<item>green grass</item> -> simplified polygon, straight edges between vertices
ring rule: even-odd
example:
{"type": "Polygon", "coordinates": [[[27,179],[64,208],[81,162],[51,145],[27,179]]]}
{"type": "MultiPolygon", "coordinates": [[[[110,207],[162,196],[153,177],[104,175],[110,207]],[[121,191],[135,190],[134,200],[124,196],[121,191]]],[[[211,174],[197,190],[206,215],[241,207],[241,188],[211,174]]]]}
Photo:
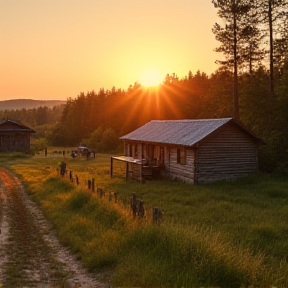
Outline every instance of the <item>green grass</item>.
{"type": "Polygon", "coordinates": [[[189,185],[174,181],[148,181],[144,184],[119,178],[109,179],[110,155],[97,154],[95,160],[65,158],[67,169],[77,175],[83,185],[78,186],[58,176],[57,167],[64,157],[26,157],[0,156],[0,163],[11,167],[21,176],[29,192],[54,225],[62,242],[73,250],[84,262],[90,270],[105,269],[112,269],[113,273],[111,281],[114,286],[161,287],[272,287],[288,287],[288,268],[287,264],[288,252],[288,180],[277,176],[261,174],[233,181],[199,185],[189,185]],[[151,214],[152,207],[160,207],[163,212],[163,223],[159,226],[152,225],[149,217],[144,221],[134,221],[126,207],[133,193],[143,199],[147,215],[151,214]],[[117,206],[111,201],[100,199],[86,187],[87,179],[95,179],[96,186],[111,192],[117,192],[122,204],[117,206]]]}

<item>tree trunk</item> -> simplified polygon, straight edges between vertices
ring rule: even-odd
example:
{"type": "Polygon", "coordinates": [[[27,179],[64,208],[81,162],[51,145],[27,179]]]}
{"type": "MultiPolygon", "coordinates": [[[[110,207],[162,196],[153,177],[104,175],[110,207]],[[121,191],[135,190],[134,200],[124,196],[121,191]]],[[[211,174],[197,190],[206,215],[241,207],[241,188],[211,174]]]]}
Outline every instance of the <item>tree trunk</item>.
{"type": "Polygon", "coordinates": [[[234,11],[233,18],[233,24],[234,42],[233,52],[234,54],[234,87],[233,91],[234,107],[234,118],[235,120],[239,120],[239,109],[238,85],[238,76],[237,57],[237,28],[236,11],[234,11]]]}
{"type": "Polygon", "coordinates": [[[270,65],[269,90],[271,96],[274,96],[274,61],[273,57],[274,53],[273,44],[273,29],[272,10],[272,0],[269,0],[268,3],[269,7],[268,12],[269,30],[269,34],[270,50],[270,65]]]}

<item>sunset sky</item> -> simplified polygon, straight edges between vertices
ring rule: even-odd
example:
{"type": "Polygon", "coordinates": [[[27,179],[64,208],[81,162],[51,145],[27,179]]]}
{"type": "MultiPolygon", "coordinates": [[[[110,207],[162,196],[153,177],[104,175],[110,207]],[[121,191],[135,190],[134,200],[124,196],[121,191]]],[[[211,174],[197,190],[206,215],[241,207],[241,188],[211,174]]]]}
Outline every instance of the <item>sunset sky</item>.
{"type": "Polygon", "coordinates": [[[190,69],[193,73],[199,70],[210,75],[218,68],[214,61],[220,57],[213,50],[219,45],[212,31],[213,24],[218,21],[217,12],[210,0],[0,0],[0,100],[21,99],[65,100],[69,97],[74,98],[81,92],[93,91],[98,92],[100,88],[110,89],[114,86],[126,90],[129,85],[137,81],[142,84],[149,85],[149,78],[164,80],[165,75],[175,73],[180,79],[187,75],[190,69]]]}

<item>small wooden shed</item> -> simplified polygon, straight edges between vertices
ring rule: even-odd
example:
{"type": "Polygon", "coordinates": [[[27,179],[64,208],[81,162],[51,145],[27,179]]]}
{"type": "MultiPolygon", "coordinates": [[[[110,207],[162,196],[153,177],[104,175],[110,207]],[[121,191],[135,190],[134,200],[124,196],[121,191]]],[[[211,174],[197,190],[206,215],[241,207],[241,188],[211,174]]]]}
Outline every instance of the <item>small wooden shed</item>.
{"type": "Polygon", "coordinates": [[[124,141],[124,156],[111,158],[111,176],[113,176],[113,160],[126,161],[126,177],[130,174],[132,178],[148,178],[159,174],[178,179],[191,183],[209,182],[239,178],[258,171],[258,146],[265,144],[263,140],[259,138],[241,124],[232,118],[224,118],[220,119],[176,120],[153,120],[132,132],[120,138],[124,141]]]}
{"type": "Polygon", "coordinates": [[[5,120],[1,122],[0,123],[0,152],[25,152],[29,151],[30,147],[30,137],[31,133],[35,133],[36,132],[32,129],[24,125],[14,121],[10,120],[5,120]]]}

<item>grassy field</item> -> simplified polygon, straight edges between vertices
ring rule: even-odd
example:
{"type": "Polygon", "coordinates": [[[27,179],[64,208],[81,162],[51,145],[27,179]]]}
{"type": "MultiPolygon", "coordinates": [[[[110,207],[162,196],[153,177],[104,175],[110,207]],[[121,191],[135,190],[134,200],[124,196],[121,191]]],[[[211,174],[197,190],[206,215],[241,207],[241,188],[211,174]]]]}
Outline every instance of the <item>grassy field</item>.
{"type": "Polygon", "coordinates": [[[111,271],[111,282],[114,287],[235,287],[288,287],[288,267],[287,263],[288,253],[288,180],[277,176],[260,174],[235,181],[201,185],[188,185],[180,182],[167,180],[149,181],[143,184],[121,178],[110,178],[110,155],[97,154],[95,159],[63,157],[61,154],[44,156],[38,155],[32,157],[19,154],[14,155],[0,154],[0,165],[8,166],[20,176],[25,184],[28,192],[39,205],[47,217],[54,225],[62,242],[73,250],[91,271],[102,269],[111,271]],[[147,218],[134,220],[128,205],[133,193],[143,200],[147,218]],[[59,175],[59,165],[62,161],[67,162],[67,170],[78,176],[80,185],[70,181],[68,175],[62,179],[59,175]],[[160,208],[163,213],[162,225],[153,225],[151,219],[152,206],[160,208]],[[88,180],[95,178],[95,187],[104,189],[107,197],[101,199],[87,187],[88,180]],[[117,192],[119,203],[114,203],[113,192],[117,192]]]}

